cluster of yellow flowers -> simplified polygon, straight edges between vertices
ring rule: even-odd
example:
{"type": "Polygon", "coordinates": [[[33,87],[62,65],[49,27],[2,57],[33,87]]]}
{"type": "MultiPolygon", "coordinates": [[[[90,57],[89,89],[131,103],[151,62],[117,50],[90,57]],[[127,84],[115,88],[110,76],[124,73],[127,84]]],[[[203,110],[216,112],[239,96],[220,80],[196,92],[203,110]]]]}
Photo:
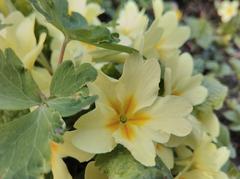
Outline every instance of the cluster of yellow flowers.
{"type": "MultiPolygon", "coordinates": [[[[217,148],[214,142],[219,134],[219,121],[213,112],[209,114],[200,113],[193,115],[193,107],[204,102],[208,94],[207,89],[201,85],[203,78],[202,74],[193,74],[193,60],[190,54],[181,52],[179,48],[186,42],[190,35],[190,28],[180,25],[175,11],[165,12],[162,0],[152,0],[155,19],[148,28],[149,20],[143,9],[139,10],[137,4],[129,0],[120,11],[116,27],[109,29],[120,34],[120,43],[136,48],[141,55],[116,54],[78,41],[72,41],[68,44],[64,56],[64,60],[72,59],[74,63],[90,62],[97,68],[102,65],[98,61],[98,57],[106,53],[106,60],[124,63],[122,75],[118,80],[109,77],[99,70],[98,77],[96,81],[89,85],[90,93],[98,95],[95,109],[80,117],[74,126],[76,130],[64,133],[64,144],[51,143],[52,155],[52,171],[55,179],[67,179],[71,177],[62,158],[68,156],[74,157],[80,161],[88,161],[96,154],[106,153],[112,151],[118,143],[126,147],[137,161],[146,166],[155,166],[155,156],[159,156],[169,169],[178,166],[179,170],[176,179],[228,179],[227,175],[221,172],[221,168],[229,157],[229,150],[225,147],[217,148]],[[163,90],[159,86],[160,82],[164,84],[163,90]],[[163,91],[160,96],[159,90],[163,91]]],[[[37,40],[34,34],[34,29],[36,20],[48,29],[53,39],[51,43],[51,63],[54,71],[57,66],[57,59],[60,53],[60,47],[64,40],[63,34],[49,23],[39,14],[35,12],[25,18],[17,9],[5,15],[0,16],[1,22],[12,25],[0,31],[0,49],[12,48],[23,62],[26,68],[30,70],[34,78],[42,90],[48,95],[51,78],[51,74],[45,69],[34,65],[42,50],[47,35],[43,32],[37,40]]],[[[98,4],[88,3],[84,0],[69,0],[69,13],[78,12],[86,18],[89,24],[102,24],[96,17],[104,11],[98,4]]],[[[86,179],[108,178],[99,171],[93,161],[88,163],[85,174],[86,179]]]]}
{"type": "Polygon", "coordinates": [[[225,0],[220,3],[216,5],[218,10],[218,13],[221,18],[222,22],[227,23],[225,22],[229,22],[232,18],[238,14],[238,10],[239,2],[237,1],[227,1],[225,0]]]}

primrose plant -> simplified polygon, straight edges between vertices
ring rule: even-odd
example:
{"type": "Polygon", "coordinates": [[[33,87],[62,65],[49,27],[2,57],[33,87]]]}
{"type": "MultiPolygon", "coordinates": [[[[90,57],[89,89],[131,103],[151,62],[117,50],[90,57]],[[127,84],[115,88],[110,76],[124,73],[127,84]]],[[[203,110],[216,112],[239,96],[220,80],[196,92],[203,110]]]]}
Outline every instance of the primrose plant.
{"type": "Polygon", "coordinates": [[[128,1],[120,10],[114,23],[104,24],[97,17],[106,11],[98,4],[84,0],[30,0],[23,3],[29,5],[30,10],[26,11],[10,1],[4,1],[0,6],[1,13],[0,34],[0,139],[0,178],[7,179],[53,178],[58,179],[84,178],[89,179],[158,179],[162,178],[167,179],[226,179],[230,177],[221,169],[230,157],[230,149],[217,143],[220,132],[220,122],[213,111],[220,108],[227,93],[227,88],[210,77],[205,77],[201,74],[193,74],[193,59],[189,53],[185,53],[180,50],[181,46],[188,40],[190,33],[189,27],[181,25],[175,11],[165,11],[162,0],[151,0],[155,19],[151,23],[144,9],[140,11],[135,1],[128,1]],[[65,157],[77,159],[79,167],[74,166],[65,157]]]}

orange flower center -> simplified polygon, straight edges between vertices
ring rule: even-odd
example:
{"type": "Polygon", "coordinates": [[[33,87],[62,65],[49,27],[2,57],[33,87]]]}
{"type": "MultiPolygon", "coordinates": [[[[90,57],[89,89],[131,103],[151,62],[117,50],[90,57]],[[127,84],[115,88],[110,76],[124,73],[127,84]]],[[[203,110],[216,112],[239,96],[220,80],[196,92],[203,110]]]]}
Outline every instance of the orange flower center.
{"type": "Polygon", "coordinates": [[[109,105],[113,108],[116,113],[109,121],[106,126],[109,129],[113,132],[114,132],[118,129],[120,129],[123,137],[129,140],[133,140],[135,136],[134,127],[135,126],[141,126],[145,124],[150,118],[145,112],[137,111],[136,112],[137,102],[134,97],[135,96],[130,96],[125,99],[123,103],[121,103],[118,101],[111,101],[109,105]]]}

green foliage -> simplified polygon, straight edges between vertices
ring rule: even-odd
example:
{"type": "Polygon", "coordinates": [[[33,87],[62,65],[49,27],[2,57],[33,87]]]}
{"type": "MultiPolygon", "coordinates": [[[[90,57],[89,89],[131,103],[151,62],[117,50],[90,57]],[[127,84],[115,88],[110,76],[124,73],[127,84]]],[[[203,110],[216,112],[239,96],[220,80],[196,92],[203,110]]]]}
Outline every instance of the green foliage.
{"type": "Polygon", "coordinates": [[[25,15],[29,15],[32,11],[33,10],[31,4],[27,1],[29,0],[11,0],[13,4],[16,8],[16,9],[20,11],[25,15]]]}
{"type": "Polygon", "coordinates": [[[27,114],[23,113],[16,111],[9,114],[4,111],[0,117],[0,147],[0,171],[1,175],[4,179],[21,178],[38,178],[40,175],[49,171],[50,157],[50,141],[58,142],[62,141],[61,135],[63,134],[65,128],[65,124],[60,115],[65,116],[69,116],[81,111],[82,108],[87,106],[94,102],[96,98],[95,96],[91,97],[88,96],[88,91],[85,84],[96,79],[97,71],[89,64],[85,64],[75,67],[71,61],[68,61],[59,66],[53,78],[50,91],[52,95],[49,99],[43,95],[35,83],[29,71],[24,68],[21,62],[12,50],[8,49],[4,53],[0,50],[0,103],[1,109],[9,109],[13,110],[26,109],[36,105],[36,110],[27,114]],[[21,113],[23,116],[19,117],[21,113]]]}
{"type": "Polygon", "coordinates": [[[208,96],[204,103],[200,104],[202,105],[197,106],[197,110],[199,110],[205,112],[212,111],[212,110],[221,108],[226,97],[228,90],[228,88],[222,84],[217,80],[211,77],[205,77],[203,81],[203,85],[208,89],[208,96]]]}
{"type": "Polygon", "coordinates": [[[228,101],[228,104],[229,110],[228,110],[223,113],[226,118],[231,122],[229,126],[231,130],[236,131],[240,131],[240,104],[236,103],[238,102],[234,100],[235,101],[228,101]]]}
{"type": "Polygon", "coordinates": [[[61,116],[65,117],[73,115],[77,113],[82,109],[90,104],[94,103],[97,97],[96,96],[76,97],[70,96],[68,97],[61,97],[53,99],[48,100],[47,103],[49,106],[50,107],[55,109],[60,112],[61,116]]]}
{"type": "Polygon", "coordinates": [[[230,161],[224,166],[223,171],[226,172],[229,178],[230,179],[239,179],[240,177],[240,172],[238,168],[237,167],[233,162],[230,161]]]}
{"type": "Polygon", "coordinates": [[[232,59],[231,58],[230,63],[238,78],[240,81],[240,63],[239,59],[232,59]]]}
{"type": "Polygon", "coordinates": [[[66,61],[62,64],[61,64],[54,74],[51,85],[50,90],[52,96],[67,96],[74,95],[81,92],[81,90],[87,82],[90,82],[95,80],[97,75],[97,72],[90,64],[86,63],[79,66],[74,66],[73,62],[71,61],[66,61]]]}
{"type": "Polygon", "coordinates": [[[198,19],[193,17],[190,17],[186,19],[187,24],[190,26],[191,30],[191,38],[195,39],[197,44],[201,47],[205,49],[209,47],[212,43],[214,39],[214,33],[212,25],[205,19],[203,18],[198,19]]]}
{"type": "Polygon", "coordinates": [[[33,112],[5,124],[0,127],[0,147],[0,169],[1,177],[5,179],[22,178],[38,178],[42,174],[49,171],[50,149],[49,145],[51,140],[61,140],[61,132],[63,132],[64,124],[59,113],[47,108],[42,106],[33,112]]]}
{"type": "Polygon", "coordinates": [[[87,83],[95,80],[97,75],[97,71],[89,64],[86,63],[79,66],[74,66],[73,61],[66,61],[58,67],[53,77],[50,89],[51,97],[47,102],[48,105],[53,108],[60,112],[63,117],[69,116],[75,114],[85,107],[92,103],[96,100],[96,96],[89,96],[87,88],[85,87],[87,83]]]}
{"type": "Polygon", "coordinates": [[[7,49],[4,54],[1,50],[0,53],[0,99],[1,97],[0,104],[0,109],[7,110],[17,110],[26,109],[33,106],[41,104],[42,100],[41,99],[41,93],[39,89],[33,79],[29,71],[26,70],[21,62],[11,49],[7,49]]]}
{"type": "Polygon", "coordinates": [[[29,0],[33,5],[41,14],[45,16],[47,20],[63,32],[67,40],[78,40],[84,42],[101,47],[122,52],[132,53],[137,51],[129,47],[116,44],[119,40],[118,35],[114,33],[112,34],[106,27],[102,26],[98,26],[88,25],[86,20],[80,13],[73,12],[69,15],[68,9],[68,5],[67,0],[29,0]]]}
{"type": "Polygon", "coordinates": [[[96,158],[96,164],[100,169],[103,172],[107,174],[109,178],[114,179],[157,179],[155,178],[162,179],[173,179],[171,172],[170,172],[159,158],[156,159],[156,166],[154,167],[146,167],[137,162],[126,149],[120,146],[119,145],[116,149],[111,152],[110,153],[98,155],[96,158]]]}
{"type": "Polygon", "coordinates": [[[5,123],[9,122],[15,119],[16,118],[17,118],[26,114],[30,111],[28,110],[12,111],[0,110],[0,126],[5,123]]]}

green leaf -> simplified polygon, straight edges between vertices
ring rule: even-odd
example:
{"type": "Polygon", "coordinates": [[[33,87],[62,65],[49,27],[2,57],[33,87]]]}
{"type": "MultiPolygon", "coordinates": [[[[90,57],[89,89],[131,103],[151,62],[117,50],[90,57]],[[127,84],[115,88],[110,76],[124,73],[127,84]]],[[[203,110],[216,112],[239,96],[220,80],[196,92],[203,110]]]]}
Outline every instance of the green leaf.
{"type": "Polygon", "coordinates": [[[53,108],[58,111],[61,115],[62,117],[66,117],[71,116],[77,113],[85,107],[86,107],[90,104],[94,103],[97,98],[96,96],[90,96],[86,97],[61,97],[53,99],[51,99],[46,103],[50,106],[49,107],[53,108]]]}
{"type": "Polygon", "coordinates": [[[50,89],[51,94],[52,98],[47,101],[49,107],[53,108],[60,112],[60,114],[64,117],[70,116],[75,114],[94,102],[96,100],[96,96],[88,96],[89,94],[88,89],[85,87],[87,83],[95,80],[97,76],[97,72],[90,64],[86,63],[79,66],[75,66],[72,61],[64,61],[57,69],[53,77],[50,89]]]}
{"type": "Polygon", "coordinates": [[[17,10],[21,11],[25,16],[29,15],[33,10],[32,6],[31,5],[28,1],[29,0],[11,0],[11,1],[17,10]]]}
{"type": "Polygon", "coordinates": [[[240,171],[237,167],[233,162],[230,161],[226,163],[223,168],[223,171],[228,175],[229,179],[239,179],[240,177],[240,171]]]}
{"type": "Polygon", "coordinates": [[[206,19],[202,18],[199,19],[191,17],[186,19],[187,23],[190,26],[191,30],[191,37],[196,40],[197,44],[201,47],[205,49],[209,47],[212,43],[214,39],[214,31],[212,25],[206,19]]]}
{"type": "Polygon", "coordinates": [[[15,119],[28,113],[29,111],[30,110],[26,110],[12,111],[0,110],[0,125],[7,123],[15,119]]]}
{"type": "Polygon", "coordinates": [[[33,5],[41,14],[45,16],[47,20],[60,30],[65,34],[66,39],[73,40],[77,40],[101,47],[122,52],[133,53],[138,51],[134,49],[126,46],[115,44],[119,41],[117,33],[111,33],[106,27],[102,26],[97,26],[89,25],[84,17],[80,14],[75,12],[69,13],[68,10],[68,4],[67,0],[29,0],[33,5]]]}
{"type": "Polygon", "coordinates": [[[74,66],[73,62],[71,61],[66,61],[58,67],[54,75],[51,83],[50,90],[51,96],[64,97],[70,96],[72,95],[76,95],[76,93],[80,94],[82,89],[87,83],[95,80],[97,76],[97,72],[91,65],[86,63],[79,66],[74,66]]]}
{"type": "Polygon", "coordinates": [[[7,49],[4,54],[1,50],[0,53],[0,105],[0,109],[7,110],[17,110],[26,109],[33,106],[40,104],[42,101],[40,95],[41,93],[39,89],[28,70],[24,69],[23,65],[20,60],[11,49],[7,49]]]}
{"type": "Polygon", "coordinates": [[[50,141],[54,140],[57,141],[61,140],[61,134],[64,129],[64,123],[59,113],[53,111],[45,107],[39,107],[38,109],[24,116],[14,120],[1,126],[0,127],[0,169],[1,178],[8,179],[18,178],[25,179],[31,178],[33,179],[37,178],[44,173],[48,172],[50,167],[49,165],[51,156],[50,147],[50,141]]]}
{"type": "Polygon", "coordinates": [[[211,77],[205,77],[203,81],[203,85],[208,89],[208,96],[204,103],[200,104],[202,105],[197,106],[197,110],[203,111],[206,112],[214,110],[212,109],[217,109],[221,108],[226,97],[227,96],[228,88],[222,84],[217,80],[211,77]]]}
{"type": "Polygon", "coordinates": [[[156,166],[154,167],[146,167],[137,162],[127,150],[121,146],[117,146],[112,152],[105,154],[97,155],[96,160],[96,166],[98,166],[102,172],[103,172],[108,175],[109,178],[114,179],[173,179],[171,172],[170,172],[159,158],[156,159],[156,166]]]}

